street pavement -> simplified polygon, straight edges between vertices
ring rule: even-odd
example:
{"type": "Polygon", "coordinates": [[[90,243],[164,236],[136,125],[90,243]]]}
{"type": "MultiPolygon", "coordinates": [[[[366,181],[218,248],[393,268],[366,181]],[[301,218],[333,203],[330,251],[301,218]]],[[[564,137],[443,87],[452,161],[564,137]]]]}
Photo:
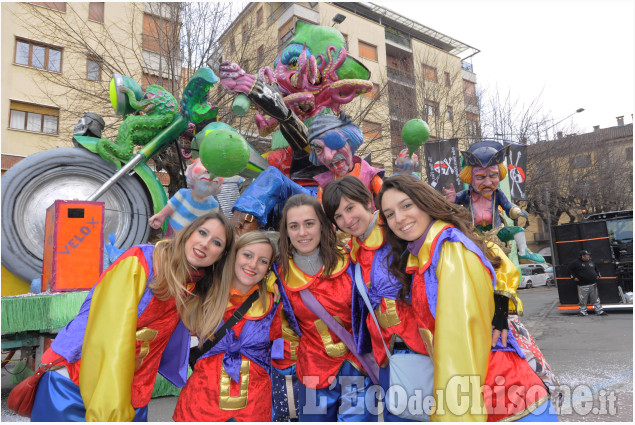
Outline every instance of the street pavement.
{"type": "MultiPolygon", "coordinates": [[[[559,419],[564,422],[633,422],[633,312],[610,311],[608,317],[597,317],[592,314],[588,317],[578,317],[575,311],[562,311],[557,309],[557,289],[553,287],[538,287],[518,291],[523,302],[525,313],[521,320],[532,335],[565,390],[565,399],[559,419]]],[[[172,415],[176,402],[176,397],[165,397],[151,400],[149,407],[149,422],[171,422],[172,415]]],[[[13,414],[6,407],[6,399],[11,388],[10,366],[2,370],[2,422],[28,421],[13,414]]]]}

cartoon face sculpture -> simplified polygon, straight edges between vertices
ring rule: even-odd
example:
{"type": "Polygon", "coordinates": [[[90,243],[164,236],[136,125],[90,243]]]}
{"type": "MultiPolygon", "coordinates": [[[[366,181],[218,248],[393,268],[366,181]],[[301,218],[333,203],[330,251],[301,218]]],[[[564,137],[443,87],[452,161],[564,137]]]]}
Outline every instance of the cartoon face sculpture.
{"type": "Polygon", "coordinates": [[[336,176],[341,177],[349,173],[353,168],[353,155],[363,140],[363,135],[360,129],[342,112],[339,117],[329,114],[321,114],[315,117],[310,126],[308,139],[311,147],[310,161],[316,165],[324,165],[332,171],[336,176]]]}
{"type": "Polygon", "coordinates": [[[472,186],[474,191],[487,198],[490,198],[494,192],[498,187],[500,180],[499,165],[494,165],[486,168],[482,167],[472,167],[472,186]]]}
{"type": "Polygon", "coordinates": [[[345,176],[353,167],[353,154],[350,146],[347,142],[346,136],[340,131],[336,129],[330,130],[311,141],[311,148],[319,163],[324,165],[332,171],[339,177],[345,176]]]}
{"type": "Polygon", "coordinates": [[[200,199],[205,199],[210,196],[214,196],[220,193],[221,187],[224,181],[224,177],[217,177],[213,179],[210,179],[210,175],[206,168],[202,164],[199,157],[188,166],[186,170],[186,178],[187,184],[190,188],[194,197],[200,199]]]}

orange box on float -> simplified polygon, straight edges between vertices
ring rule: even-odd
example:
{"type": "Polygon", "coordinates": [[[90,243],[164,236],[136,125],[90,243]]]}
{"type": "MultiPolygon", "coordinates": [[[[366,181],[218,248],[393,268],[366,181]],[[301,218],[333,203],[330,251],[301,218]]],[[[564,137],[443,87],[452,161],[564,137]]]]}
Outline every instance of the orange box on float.
{"type": "Polygon", "coordinates": [[[43,266],[42,277],[42,291],[58,292],[84,290],[89,289],[96,283],[102,271],[104,242],[103,232],[104,210],[104,202],[76,201],[69,201],[57,200],[47,209],[46,216],[43,266]]]}

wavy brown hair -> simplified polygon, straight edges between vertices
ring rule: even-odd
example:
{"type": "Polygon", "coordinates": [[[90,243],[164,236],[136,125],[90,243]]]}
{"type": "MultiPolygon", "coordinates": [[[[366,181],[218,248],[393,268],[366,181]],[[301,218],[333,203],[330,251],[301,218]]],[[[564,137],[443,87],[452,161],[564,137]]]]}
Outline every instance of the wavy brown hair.
{"type": "Polygon", "coordinates": [[[325,214],[330,221],[339,229],[334,219],[335,213],[339,207],[343,196],[353,201],[360,203],[366,209],[372,213],[372,208],[368,206],[372,204],[372,193],[364,183],[359,178],[348,175],[342,178],[331,181],[325,186],[322,198],[322,202],[325,214]]]}
{"type": "Polygon", "coordinates": [[[321,232],[319,250],[319,254],[324,265],[321,277],[328,277],[332,273],[336,266],[339,259],[345,256],[342,243],[338,240],[333,226],[328,220],[320,203],[317,199],[306,194],[296,194],[287,200],[284,207],[280,224],[279,255],[281,264],[285,278],[288,278],[289,264],[292,254],[292,246],[287,232],[288,211],[292,208],[308,205],[313,208],[321,226],[321,232]]]}
{"type": "Polygon", "coordinates": [[[199,217],[187,226],[180,230],[173,239],[160,241],[156,246],[153,253],[153,260],[155,267],[155,279],[149,286],[160,300],[166,300],[172,297],[176,300],[177,309],[186,327],[200,336],[206,336],[214,332],[220,323],[227,303],[229,299],[229,287],[225,291],[222,287],[221,275],[229,253],[233,245],[234,233],[227,218],[221,212],[211,212],[199,217]],[[192,269],[186,258],[185,245],[194,232],[209,219],[218,220],[225,230],[225,248],[217,261],[209,267],[204,268],[205,273],[191,292],[187,291],[186,285],[191,279],[192,269]]]}
{"type": "MultiPolygon", "coordinates": [[[[426,213],[434,220],[440,220],[448,222],[459,230],[474,243],[486,256],[490,261],[495,269],[501,266],[502,259],[493,252],[486,244],[483,238],[477,235],[474,227],[471,223],[468,210],[463,207],[450,202],[446,198],[424,182],[414,177],[402,174],[390,177],[385,179],[381,190],[378,196],[378,201],[382,223],[387,223],[382,206],[383,196],[387,190],[394,189],[407,195],[419,209],[426,213]]],[[[397,237],[387,224],[381,224],[385,229],[386,241],[391,247],[389,271],[402,282],[402,287],[399,295],[402,300],[410,293],[411,277],[405,272],[408,255],[403,255],[409,243],[397,237]]]]}

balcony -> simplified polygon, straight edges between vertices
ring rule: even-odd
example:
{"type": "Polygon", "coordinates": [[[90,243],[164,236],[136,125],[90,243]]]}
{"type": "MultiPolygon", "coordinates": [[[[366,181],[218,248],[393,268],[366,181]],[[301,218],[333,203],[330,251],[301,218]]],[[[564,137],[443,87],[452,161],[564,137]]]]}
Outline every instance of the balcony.
{"type": "Polygon", "coordinates": [[[401,45],[409,49],[412,47],[410,38],[407,37],[402,35],[396,34],[390,31],[389,31],[387,27],[385,31],[385,36],[386,40],[390,41],[397,44],[401,45]]]}
{"type": "Polygon", "coordinates": [[[472,64],[464,61],[461,62],[462,69],[474,73],[472,64]]]}
{"type": "Polygon", "coordinates": [[[415,78],[412,72],[403,71],[393,67],[387,66],[387,75],[389,80],[392,80],[397,83],[404,84],[410,86],[414,86],[415,82],[415,78]]]}

